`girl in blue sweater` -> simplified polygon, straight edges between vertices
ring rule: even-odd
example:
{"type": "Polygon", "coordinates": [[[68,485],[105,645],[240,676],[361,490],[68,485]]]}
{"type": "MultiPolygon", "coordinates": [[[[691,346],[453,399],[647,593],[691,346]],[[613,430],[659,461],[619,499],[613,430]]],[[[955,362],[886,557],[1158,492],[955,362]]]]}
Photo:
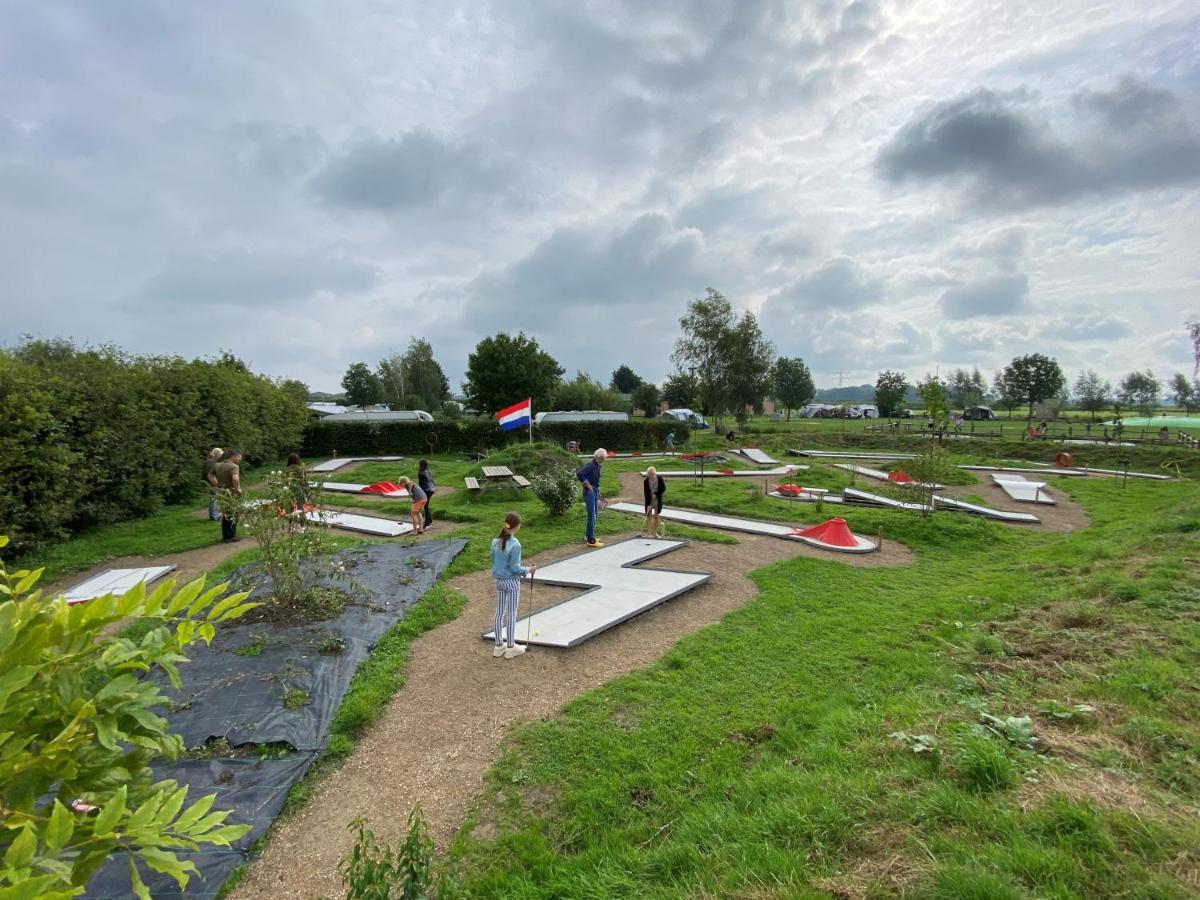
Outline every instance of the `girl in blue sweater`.
{"type": "Polygon", "coordinates": [[[515,536],[521,526],[521,517],[514,511],[506,515],[499,536],[491,542],[492,572],[496,582],[497,602],[494,625],[495,642],[493,656],[510,659],[525,653],[526,648],[515,644],[516,622],[520,599],[521,579],[525,574],[535,575],[537,565],[524,566],[521,562],[521,545],[515,536]],[[507,648],[502,639],[502,628],[507,625],[507,648]]]}

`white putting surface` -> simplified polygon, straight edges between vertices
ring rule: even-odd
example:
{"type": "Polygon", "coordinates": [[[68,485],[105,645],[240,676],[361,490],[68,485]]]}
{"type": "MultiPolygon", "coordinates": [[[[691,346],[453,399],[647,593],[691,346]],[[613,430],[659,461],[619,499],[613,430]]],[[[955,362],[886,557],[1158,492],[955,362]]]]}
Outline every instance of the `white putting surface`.
{"type": "MultiPolygon", "coordinates": [[[[727,472],[711,469],[706,469],[703,474],[703,478],[754,477],[783,477],[798,471],[810,469],[808,465],[782,465],[773,469],[765,470],[734,470],[727,472]]],[[[667,470],[669,471],[657,471],[658,476],[664,478],[688,478],[699,477],[700,473],[691,471],[667,470]]],[[[647,472],[643,470],[641,473],[644,478],[647,472]]]]}
{"type": "Polygon", "coordinates": [[[370,485],[324,481],[315,483],[315,485],[326,491],[341,493],[366,494],[368,496],[376,496],[394,499],[406,499],[410,496],[408,490],[402,490],[383,493],[367,492],[366,488],[370,485]]]}
{"type": "MultiPolygon", "coordinates": [[[[835,467],[850,471],[862,476],[894,484],[902,485],[906,482],[896,482],[889,478],[889,473],[885,471],[873,468],[851,464],[834,464],[835,467]]],[[[907,482],[920,486],[927,487],[931,487],[935,490],[943,489],[944,485],[938,484],[929,485],[915,482],[907,482]]]]}
{"type": "MultiPolygon", "coordinates": [[[[681,572],[651,568],[638,568],[636,564],[686,546],[687,541],[639,538],[622,541],[539,567],[536,577],[538,582],[585,588],[585,592],[554,605],[518,619],[515,636],[516,642],[562,648],[569,648],[700,585],[712,578],[710,573],[681,572]]],[[[495,641],[494,631],[490,630],[483,635],[484,640],[495,641]]],[[[530,588],[527,580],[523,587],[526,602],[530,588]]]]}
{"type": "Polygon", "coordinates": [[[829,493],[823,489],[815,489],[813,490],[806,490],[796,496],[790,496],[774,491],[769,492],[768,496],[777,499],[789,501],[804,502],[816,502],[818,499],[825,503],[829,503],[840,504],[844,502],[843,498],[839,495],[834,495],[829,493]]]}
{"type": "Polygon", "coordinates": [[[779,461],[773,458],[758,448],[742,448],[737,452],[754,463],[764,465],[778,465],[779,461]]]}
{"type": "Polygon", "coordinates": [[[395,537],[410,533],[413,529],[411,524],[382,518],[327,510],[320,512],[315,511],[306,513],[305,518],[310,522],[373,535],[395,537]]]}
{"type": "MultiPolygon", "coordinates": [[[[1028,523],[1036,523],[1040,522],[1037,516],[1029,513],[1014,512],[986,507],[942,495],[933,495],[935,508],[959,510],[1002,521],[1028,523]]],[[[918,512],[924,509],[924,504],[900,501],[888,497],[847,487],[844,492],[845,498],[892,508],[918,512]]]]}
{"type": "Polygon", "coordinates": [[[107,570],[64,592],[65,597],[69,603],[76,604],[109,594],[123,594],[140,583],[149,583],[176,569],[173,564],[163,566],[107,570]]]}
{"type": "Polygon", "coordinates": [[[1022,476],[1009,472],[1002,473],[991,473],[992,480],[999,487],[1011,498],[1017,501],[1055,505],[1055,500],[1046,492],[1046,483],[1029,481],[1022,476]]]}
{"type": "Polygon", "coordinates": [[[822,458],[866,459],[883,460],[899,460],[915,458],[916,454],[896,453],[864,452],[852,452],[790,449],[789,452],[795,455],[822,458]]]}
{"type": "Polygon", "coordinates": [[[352,463],[371,461],[389,462],[403,460],[404,456],[373,456],[369,457],[347,457],[331,459],[315,464],[307,469],[310,473],[325,473],[332,472],[352,463]]]}
{"type": "Polygon", "coordinates": [[[957,467],[972,471],[1003,472],[1022,474],[1059,475],[1070,476],[1087,476],[1088,471],[1076,468],[1054,468],[1014,467],[979,465],[961,465],[957,467]]]}
{"type": "MultiPolygon", "coordinates": [[[[812,539],[796,534],[797,528],[788,524],[714,514],[679,508],[664,507],[661,513],[661,519],[697,526],[715,528],[797,541],[821,548],[845,552],[869,552],[878,548],[874,542],[855,535],[857,543],[855,548],[834,547],[812,539]]],[[[644,507],[631,503],[620,502],[608,504],[608,509],[638,515],[644,515],[644,507]]]]}

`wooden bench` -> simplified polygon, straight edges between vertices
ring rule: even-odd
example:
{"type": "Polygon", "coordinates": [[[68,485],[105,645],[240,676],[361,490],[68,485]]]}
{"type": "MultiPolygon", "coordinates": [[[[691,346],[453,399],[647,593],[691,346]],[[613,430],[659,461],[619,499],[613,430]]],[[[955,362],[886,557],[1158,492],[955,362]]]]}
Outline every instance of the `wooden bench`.
{"type": "Polygon", "coordinates": [[[530,487],[530,483],[528,479],[522,476],[518,475],[514,475],[513,480],[520,488],[526,488],[530,487]]]}
{"type": "Polygon", "coordinates": [[[469,491],[479,491],[481,488],[477,478],[468,476],[464,478],[466,487],[469,491]]]}

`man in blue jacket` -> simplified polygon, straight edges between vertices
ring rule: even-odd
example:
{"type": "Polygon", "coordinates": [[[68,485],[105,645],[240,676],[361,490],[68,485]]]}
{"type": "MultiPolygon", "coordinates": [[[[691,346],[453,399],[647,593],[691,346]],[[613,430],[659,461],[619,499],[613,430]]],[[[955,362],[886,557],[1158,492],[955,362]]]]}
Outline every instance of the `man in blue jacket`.
{"type": "Polygon", "coordinates": [[[586,538],[587,545],[594,548],[603,547],[603,543],[596,539],[594,530],[600,502],[600,489],[601,467],[607,456],[607,451],[602,448],[596,450],[591,461],[586,464],[577,471],[577,478],[583,483],[583,497],[587,513],[586,538]]]}

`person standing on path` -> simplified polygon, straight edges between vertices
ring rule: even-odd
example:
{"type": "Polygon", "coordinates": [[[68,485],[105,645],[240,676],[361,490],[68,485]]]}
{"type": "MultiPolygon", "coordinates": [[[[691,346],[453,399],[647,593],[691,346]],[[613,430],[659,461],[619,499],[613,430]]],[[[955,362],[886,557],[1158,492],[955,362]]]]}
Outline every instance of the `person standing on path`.
{"type": "Polygon", "coordinates": [[[303,510],[308,506],[309,500],[308,476],[300,458],[299,454],[293,452],[288,455],[283,475],[291,502],[294,510],[303,510]]]}
{"type": "Polygon", "coordinates": [[[418,478],[419,487],[423,490],[426,496],[426,503],[423,509],[424,516],[423,527],[428,528],[432,523],[432,518],[429,503],[436,491],[436,486],[427,460],[423,459],[419,461],[418,478]]]}
{"type": "Polygon", "coordinates": [[[213,473],[217,464],[221,459],[223,452],[221,447],[214,447],[205,458],[202,470],[202,477],[209,492],[208,516],[210,521],[218,521],[220,517],[217,508],[217,490],[213,473]]]}
{"type": "Polygon", "coordinates": [[[406,476],[402,476],[397,482],[408,491],[412,501],[411,516],[411,522],[414,534],[419,535],[424,533],[423,513],[428,501],[425,491],[406,476]]]}
{"type": "Polygon", "coordinates": [[[505,516],[499,536],[491,542],[492,573],[496,581],[497,603],[494,624],[494,642],[493,656],[511,659],[526,652],[526,646],[518,646],[515,642],[516,625],[520,600],[521,578],[527,574],[532,578],[537,568],[536,563],[525,567],[521,561],[522,547],[515,535],[521,528],[521,517],[515,512],[510,512],[505,516]],[[505,632],[507,637],[506,647],[504,638],[505,632]]]}
{"type": "Polygon", "coordinates": [[[601,448],[594,452],[592,460],[579,469],[576,474],[578,479],[583,485],[583,496],[585,507],[587,511],[586,542],[589,547],[597,548],[605,545],[595,538],[595,524],[599,509],[600,499],[600,489],[601,467],[607,456],[607,451],[601,448]]]}
{"type": "MultiPolygon", "coordinates": [[[[221,461],[215,465],[213,475],[214,486],[220,490],[234,496],[241,496],[240,475],[240,469],[239,465],[242,458],[242,452],[232,449],[224,452],[221,461]]],[[[227,512],[222,512],[220,517],[223,543],[237,542],[241,539],[236,536],[236,519],[227,512]]]]}
{"type": "Polygon", "coordinates": [[[663,496],[665,492],[665,480],[658,476],[655,467],[651,466],[648,470],[643,482],[644,492],[645,522],[642,534],[646,537],[663,537],[660,518],[663,504],[663,496]]]}

